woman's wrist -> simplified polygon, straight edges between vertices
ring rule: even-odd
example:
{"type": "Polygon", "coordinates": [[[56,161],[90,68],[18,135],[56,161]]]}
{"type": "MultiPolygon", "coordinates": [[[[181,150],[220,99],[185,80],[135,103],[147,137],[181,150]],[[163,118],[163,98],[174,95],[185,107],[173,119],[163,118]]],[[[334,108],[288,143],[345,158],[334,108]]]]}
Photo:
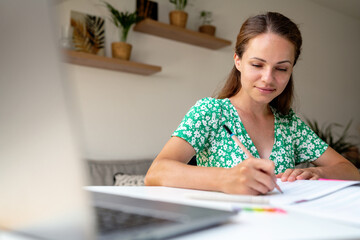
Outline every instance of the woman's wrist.
{"type": "Polygon", "coordinates": [[[218,173],[217,175],[216,173],[216,178],[214,178],[214,187],[216,190],[217,191],[223,192],[227,192],[227,183],[226,185],[228,174],[229,176],[229,169],[227,168],[216,168],[219,170],[218,173]]]}

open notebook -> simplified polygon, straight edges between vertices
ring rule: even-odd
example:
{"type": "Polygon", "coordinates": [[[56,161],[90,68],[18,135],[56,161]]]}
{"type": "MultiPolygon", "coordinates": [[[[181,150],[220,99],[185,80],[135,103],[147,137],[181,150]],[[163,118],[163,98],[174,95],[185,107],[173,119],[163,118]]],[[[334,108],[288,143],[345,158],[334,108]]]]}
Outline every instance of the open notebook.
{"type": "Polygon", "coordinates": [[[294,204],[301,203],[324,197],[325,197],[333,193],[350,186],[358,186],[360,191],[360,181],[324,181],[302,180],[298,180],[294,182],[283,182],[278,178],[277,183],[283,191],[283,194],[280,193],[275,189],[271,192],[265,195],[258,196],[236,195],[214,192],[207,192],[199,194],[190,194],[186,197],[197,199],[212,200],[222,201],[237,202],[247,203],[264,204],[277,205],[281,206],[294,204]]]}

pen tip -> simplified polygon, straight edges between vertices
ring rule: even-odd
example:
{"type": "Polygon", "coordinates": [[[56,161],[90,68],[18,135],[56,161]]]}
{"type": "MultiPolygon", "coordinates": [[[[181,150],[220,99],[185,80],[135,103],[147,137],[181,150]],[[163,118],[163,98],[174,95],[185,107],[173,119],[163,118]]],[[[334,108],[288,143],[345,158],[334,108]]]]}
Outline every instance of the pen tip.
{"type": "Polygon", "coordinates": [[[276,184],[275,186],[278,191],[282,194],[283,194],[283,192],[280,187],[276,184]]]}

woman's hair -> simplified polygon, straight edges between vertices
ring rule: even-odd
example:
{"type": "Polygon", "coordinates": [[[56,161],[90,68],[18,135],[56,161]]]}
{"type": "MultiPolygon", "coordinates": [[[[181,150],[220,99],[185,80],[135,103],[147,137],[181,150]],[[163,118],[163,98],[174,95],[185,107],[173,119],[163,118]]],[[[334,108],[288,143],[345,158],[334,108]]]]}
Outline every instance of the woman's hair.
{"type": "MultiPolygon", "coordinates": [[[[295,46],[295,55],[294,66],[296,63],[301,51],[302,39],[301,34],[296,24],[282,14],[274,12],[268,12],[268,13],[248,18],[243,24],[237,37],[235,52],[238,56],[241,59],[249,41],[261,34],[266,33],[274,33],[290,41],[295,46]]],[[[288,84],[282,93],[270,102],[270,106],[274,107],[281,113],[285,115],[289,113],[293,98],[293,78],[291,74],[288,84]]],[[[217,96],[220,99],[232,97],[240,91],[241,87],[241,74],[234,65],[225,84],[217,96]]]]}

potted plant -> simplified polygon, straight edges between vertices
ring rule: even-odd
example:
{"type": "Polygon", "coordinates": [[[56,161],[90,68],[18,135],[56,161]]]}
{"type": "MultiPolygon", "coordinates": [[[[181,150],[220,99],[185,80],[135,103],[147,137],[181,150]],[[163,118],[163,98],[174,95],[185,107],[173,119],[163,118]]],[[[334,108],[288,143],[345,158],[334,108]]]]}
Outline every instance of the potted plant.
{"type": "Polygon", "coordinates": [[[184,10],[187,5],[187,0],[169,0],[169,2],[175,5],[175,10],[170,12],[169,15],[170,20],[170,24],[176,26],[183,28],[187,27],[186,26],[188,15],[184,10]]]}
{"type": "Polygon", "coordinates": [[[125,60],[129,60],[131,55],[132,45],[127,43],[126,44],[128,34],[130,29],[132,25],[142,20],[142,19],[143,18],[138,16],[136,11],[132,13],[127,12],[129,11],[124,12],[120,12],[116,9],[110,4],[106,2],[104,2],[109,11],[110,12],[112,21],[117,28],[119,28],[120,32],[120,42],[113,42],[111,46],[112,48],[112,57],[121,59],[125,60]]]}
{"type": "Polygon", "coordinates": [[[324,141],[332,148],[351,162],[358,168],[360,168],[360,160],[359,151],[355,144],[351,143],[348,139],[352,137],[348,135],[348,131],[351,125],[352,121],[351,121],[345,126],[343,131],[341,135],[336,139],[335,135],[333,131],[334,127],[341,128],[344,126],[337,123],[331,123],[320,127],[316,120],[310,121],[309,119],[305,119],[310,128],[324,141]]]}
{"type": "Polygon", "coordinates": [[[212,12],[208,11],[201,11],[200,14],[200,19],[202,20],[202,24],[199,28],[199,32],[201,32],[213,36],[215,35],[216,27],[212,25],[211,24],[213,20],[212,17],[212,12]]]}

